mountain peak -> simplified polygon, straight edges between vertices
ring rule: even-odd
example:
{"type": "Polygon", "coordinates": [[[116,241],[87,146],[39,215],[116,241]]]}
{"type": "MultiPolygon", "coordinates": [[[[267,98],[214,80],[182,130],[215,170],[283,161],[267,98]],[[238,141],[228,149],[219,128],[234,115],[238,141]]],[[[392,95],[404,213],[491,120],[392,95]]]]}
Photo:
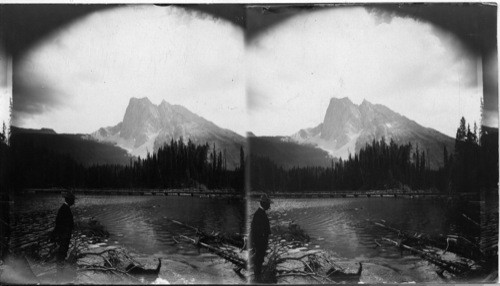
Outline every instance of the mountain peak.
{"type": "Polygon", "coordinates": [[[349,139],[344,135],[357,128],[360,124],[360,113],[357,107],[347,96],[343,98],[333,98],[331,99],[325,115],[321,129],[321,139],[338,142],[334,144],[340,144],[349,139]]]}
{"type": "Polygon", "coordinates": [[[125,112],[122,122],[122,127],[119,135],[125,139],[133,139],[135,142],[134,146],[136,147],[143,144],[146,140],[146,137],[143,132],[145,130],[154,130],[160,125],[158,111],[156,107],[147,97],[141,98],[131,98],[125,112]]]}
{"type": "Polygon", "coordinates": [[[364,98],[360,106],[367,105],[374,105],[372,103],[365,99],[364,98]]]}
{"type": "Polygon", "coordinates": [[[346,104],[346,103],[349,104],[353,104],[351,100],[347,97],[340,98],[332,97],[330,101],[330,104],[334,104],[338,102],[346,104]]]}
{"type": "Polygon", "coordinates": [[[142,104],[143,105],[150,105],[153,103],[148,99],[150,98],[145,97],[139,98],[131,97],[129,101],[129,106],[132,105],[142,104]]]}
{"type": "Polygon", "coordinates": [[[172,105],[163,99],[159,105],[159,107],[163,107],[163,108],[172,106],[172,105]]]}

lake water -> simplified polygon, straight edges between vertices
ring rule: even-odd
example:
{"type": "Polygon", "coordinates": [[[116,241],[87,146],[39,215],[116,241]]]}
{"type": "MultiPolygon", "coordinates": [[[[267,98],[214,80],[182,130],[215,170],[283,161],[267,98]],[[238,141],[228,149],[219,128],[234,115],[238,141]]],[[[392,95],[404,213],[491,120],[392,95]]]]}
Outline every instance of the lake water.
{"type": "MultiPolygon", "coordinates": [[[[94,217],[103,224],[110,233],[109,241],[119,243],[132,251],[144,254],[153,254],[161,251],[166,254],[177,253],[183,253],[187,255],[198,255],[198,251],[194,247],[178,249],[183,245],[176,244],[172,237],[181,234],[189,236],[195,235],[194,231],[173,223],[167,219],[174,219],[208,232],[237,233],[242,233],[244,229],[245,213],[244,202],[218,198],[176,197],[172,196],[87,196],[80,195],[72,209],[76,222],[79,218],[88,217],[94,217]]],[[[36,195],[16,199],[12,210],[17,217],[27,216],[34,211],[38,214],[55,214],[64,200],[59,195],[36,195]]],[[[43,216],[38,215],[38,220],[51,217],[51,215],[43,216]]]]}
{"type": "MultiPolygon", "coordinates": [[[[340,255],[347,258],[366,257],[392,257],[395,253],[387,252],[382,249],[374,249],[374,240],[383,237],[395,238],[396,234],[374,224],[375,221],[385,220],[387,224],[398,229],[418,231],[434,235],[443,234],[468,234],[474,229],[463,222],[463,218],[454,205],[447,206],[445,201],[430,199],[402,199],[380,198],[354,198],[350,199],[276,199],[272,206],[271,217],[280,220],[292,220],[306,230],[322,248],[333,250],[340,255]]],[[[468,216],[477,216],[479,209],[469,208],[467,212],[476,214],[468,216]]]]}
{"type": "MultiPolygon", "coordinates": [[[[312,249],[323,249],[333,254],[341,260],[362,262],[386,266],[405,277],[401,280],[392,280],[399,281],[432,282],[436,279],[433,267],[421,259],[409,253],[401,254],[397,247],[385,244],[381,240],[382,236],[396,240],[398,235],[373,223],[384,219],[388,225],[399,229],[422,232],[434,235],[445,234],[454,234],[478,236],[479,232],[477,227],[464,219],[463,213],[477,221],[480,211],[479,204],[458,203],[439,199],[368,198],[321,198],[319,199],[274,199],[269,212],[271,223],[288,222],[293,221],[306,231],[312,237],[308,247],[312,249]],[[383,246],[377,246],[376,240],[383,246]],[[415,263],[420,263],[421,267],[417,267],[415,263]]],[[[250,210],[251,216],[256,209],[258,203],[254,200],[250,210]]]]}
{"type": "MultiPolygon", "coordinates": [[[[196,234],[193,230],[178,225],[167,219],[172,219],[191,225],[209,233],[213,231],[223,233],[244,233],[245,225],[245,201],[225,198],[208,198],[165,196],[93,196],[79,195],[72,209],[75,220],[93,217],[102,223],[110,233],[107,244],[125,247],[132,254],[143,263],[147,260],[152,268],[156,263],[156,258],[162,258],[163,264],[160,277],[172,283],[241,283],[239,278],[233,273],[231,268],[214,254],[199,249],[177,236],[181,234],[194,238],[196,234]],[[175,235],[180,243],[176,243],[173,238],[175,235]]],[[[15,197],[11,212],[11,223],[14,227],[13,237],[26,237],[36,235],[48,227],[53,228],[56,214],[63,201],[61,195],[33,195],[22,197],[15,197]]]]}

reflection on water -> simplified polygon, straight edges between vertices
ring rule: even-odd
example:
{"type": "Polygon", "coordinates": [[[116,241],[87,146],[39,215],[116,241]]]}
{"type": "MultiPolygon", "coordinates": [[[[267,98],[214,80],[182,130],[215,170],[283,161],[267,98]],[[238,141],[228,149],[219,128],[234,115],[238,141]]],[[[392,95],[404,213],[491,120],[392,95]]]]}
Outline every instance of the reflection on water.
{"type": "MultiPolygon", "coordinates": [[[[229,233],[242,233],[244,229],[245,208],[244,202],[218,198],[177,197],[170,196],[164,197],[147,196],[143,197],[125,196],[79,196],[73,209],[75,220],[84,217],[94,217],[102,223],[110,233],[109,243],[119,243],[134,252],[148,255],[160,252],[164,254],[174,253],[188,255],[200,255],[196,248],[174,243],[172,237],[181,234],[193,236],[195,232],[171,222],[167,219],[178,220],[208,232],[215,231],[229,233]]],[[[36,214],[55,214],[64,200],[59,195],[38,195],[27,198],[16,198],[13,209],[15,216],[24,216],[36,210],[36,214]]],[[[48,219],[54,216],[46,215],[48,219]]]]}

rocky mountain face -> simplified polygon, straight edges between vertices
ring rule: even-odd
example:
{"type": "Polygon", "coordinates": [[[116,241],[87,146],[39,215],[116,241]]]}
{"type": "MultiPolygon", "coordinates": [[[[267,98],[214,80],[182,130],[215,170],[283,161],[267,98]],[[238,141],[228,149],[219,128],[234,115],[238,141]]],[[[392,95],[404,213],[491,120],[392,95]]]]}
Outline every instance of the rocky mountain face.
{"type": "Polygon", "coordinates": [[[245,139],[236,133],[219,127],[213,123],[193,113],[184,107],[179,105],[172,105],[163,100],[158,106],[154,104],[146,97],[141,99],[135,98],[131,98],[122,121],[114,126],[101,128],[90,135],[94,138],[99,141],[111,142],[128,151],[131,155],[145,157],[148,153],[154,153],[163,145],[173,140],[177,140],[182,137],[185,142],[189,140],[196,144],[203,144],[208,143],[212,146],[214,143],[217,150],[221,150],[226,152],[227,163],[229,168],[233,168],[239,165],[239,158],[240,146],[245,147],[245,139]]]}
{"type": "Polygon", "coordinates": [[[448,153],[452,153],[454,148],[454,139],[433,129],[424,127],[380,104],[373,104],[365,100],[359,105],[354,104],[351,100],[346,97],[341,99],[332,98],[327,109],[323,122],[313,128],[303,129],[291,136],[289,140],[302,144],[309,144],[325,150],[333,157],[347,159],[350,154],[357,153],[367,143],[384,138],[389,143],[391,139],[398,144],[405,144],[410,142],[413,147],[417,146],[428,154],[431,168],[437,168],[443,165],[443,148],[447,147],[448,153]]]}

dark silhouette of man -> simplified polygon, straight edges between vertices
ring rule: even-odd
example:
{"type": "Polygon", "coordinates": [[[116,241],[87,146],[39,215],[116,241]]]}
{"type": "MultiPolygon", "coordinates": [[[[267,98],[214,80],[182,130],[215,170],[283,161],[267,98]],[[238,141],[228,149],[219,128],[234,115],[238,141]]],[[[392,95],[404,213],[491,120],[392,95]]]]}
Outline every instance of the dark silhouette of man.
{"type": "Polygon", "coordinates": [[[69,247],[72,233],[74,225],[73,215],[70,208],[75,202],[75,197],[73,193],[68,192],[64,195],[65,203],[60,207],[56,218],[55,227],[52,233],[51,240],[57,243],[59,247],[58,247],[56,255],[57,263],[57,268],[59,275],[62,272],[69,247]]]}
{"type": "Polygon", "coordinates": [[[259,209],[255,212],[252,220],[250,232],[251,233],[250,238],[252,258],[253,268],[254,270],[255,282],[262,282],[261,272],[268,245],[268,238],[270,234],[270,225],[268,217],[266,212],[270,207],[271,201],[268,196],[265,194],[261,196],[259,209]]]}

